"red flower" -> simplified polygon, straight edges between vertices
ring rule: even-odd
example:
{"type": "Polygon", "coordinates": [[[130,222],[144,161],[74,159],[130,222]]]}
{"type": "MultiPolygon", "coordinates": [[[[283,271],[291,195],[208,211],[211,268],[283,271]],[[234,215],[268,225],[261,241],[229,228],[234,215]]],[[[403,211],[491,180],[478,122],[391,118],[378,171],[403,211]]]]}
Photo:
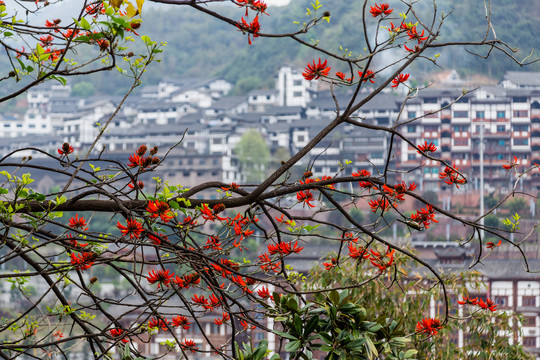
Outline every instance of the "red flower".
{"type": "Polygon", "coordinates": [[[312,64],[308,64],[303,74],[302,74],[305,79],[309,81],[319,79],[320,77],[324,77],[327,76],[331,69],[330,67],[327,67],[327,60],[325,60],[322,64],[320,57],[317,65],[314,59],[312,64]]]}
{"type": "Polygon", "coordinates": [[[161,285],[165,285],[167,288],[170,284],[171,280],[174,276],[174,273],[169,273],[169,270],[151,270],[147,279],[150,284],[153,284],[158,283],[158,289],[159,289],[161,285]]]}
{"type": "Polygon", "coordinates": [[[316,207],[315,205],[311,204],[311,201],[314,201],[313,195],[310,190],[306,190],[304,191],[299,191],[297,194],[297,200],[304,203],[303,206],[304,208],[306,204],[307,205],[310,207],[316,207]]]}
{"type": "Polygon", "coordinates": [[[414,45],[416,46],[413,48],[406,47],[408,46],[404,44],[404,47],[406,51],[413,53],[419,52],[421,49],[422,48],[418,45],[414,45]]]}
{"type": "Polygon", "coordinates": [[[212,306],[208,303],[208,299],[207,299],[203,296],[205,295],[199,296],[195,294],[191,299],[194,303],[203,307],[206,309],[212,309],[212,306]]]}
{"type": "Polygon", "coordinates": [[[269,292],[267,287],[262,287],[261,289],[257,290],[257,294],[263,299],[266,299],[271,297],[270,293],[269,292]]]}
{"type": "Polygon", "coordinates": [[[60,19],[56,19],[52,21],[46,20],[45,25],[46,27],[53,28],[57,28],[58,24],[62,21],[60,19]]]}
{"type": "Polygon", "coordinates": [[[146,209],[150,214],[151,217],[154,218],[160,217],[163,222],[169,222],[173,217],[174,219],[174,214],[167,203],[157,200],[155,201],[149,201],[148,206],[146,209]]]}
{"type": "Polygon", "coordinates": [[[459,185],[464,184],[466,183],[466,179],[456,171],[459,169],[454,165],[453,164],[451,168],[447,166],[443,172],[439,173],[439,178],[441,179],[445,179],[444,182],[449,185],[455,184],[457,189],[458,187],[459,189],[459,185]]]}
{"type": "Polygon", "coordinates": [[[395,249],[390,250],[390,247],[388,247],[386,253],[383,255],[379,253],[380,252],[374,250],[370,250],[371,254],[369,258],[370,261],[372,265],[378,268],[382,272],[384,271],[393,264],[394,258],[395,249]]]}
{"type": "Polygon", "coordinates": [[[371,174],[372,173],[364,169],[362,169],[357,172],[353,172],[351,175],[351,176],[356,177],[369,177],[371,174]]]}
{"type": "Polygon", "coordinates": [[[78,214],[76,214],[75,217],[71,217],[71,218],[69,221],[69,227],[76,229],[81,229],[79,230],[84,231],[88,230],[88,227],[86,227],[87,224],[85,219],[83,217],[79,218],[78,219],[78,214]]]}
{"type": "Polygon", "coordinates": [[[463,296],[463,300],[460,301],[459,299],[457,302],[458,304],[463,305],[469,304],[472,305],[477,305],[478,303],[478,297],[477,297],[473,299],[469,298],[470,297],[463,296]]]}
{"type": "Polygon", "coordinates": [[[434,144],[430,142],[429,145],[426,140],[425,143],[422,145],[418,145],[418,153],[425,152],[434,152],[438,149],[437,148],[434,144]]]}
{"type": "Polygon", "coordinates": [[[62,148],[57,149],[58,153],[62,156],[67,155],[73,153],[74,149],[69,143],[65,142],[62,146],[62,148]]]}
{"type": "Polygon", "coordinates": [[[140,234],[144,231],[144,229],[140,223],[137,220],[133,219],[128,219],[126,220],[127,224],[126,226],[121,225],[119,221],[117,224],[117,227],[121,232],[123,236],[128,235],[128,233],[131,239],[135,238],[139,238],[140,234]]]}
{"type": "Polygon", "coordinates": [[[370,7],[370,12],[374,18],[380,15],[388,15],[392,13],[394,9],[390,9],[390,8],[388,3],[382,3],[380,4],[374,4],[376,5],[370,7]]]}
{"type": "Polygon", "coordinates": [[[391,206],[390,202],[386,199],[385,198],[381,198],[379,199],[373,200],[369,202],[369,204],[372,210],[370,211],[375,212],[379,209],[383,210],[381,211],[383,212],[387,211],[391,206]]]}
{"type": "Polygon", "coordinates": [[[223,314],[222,318],[218,318],[214,319],[214,323],[219,326],[220,326],[225,322],[229,321],[230,320],[230,316],[226,313],[223,313],[223,314]]]}
{"type": "Polygon", "coordinates": [[[351,78],[346,78],[346,75],[342,72],[336,72],[336,77],[337,77],[342,80],[351,83],[353,81],[354,77],[353,75],[351,78]]]}
{"type": "Polygon", "coordinates": [[[402,73],[392,80],[392,84],[394,85],[390,86],[395,88],[398,87],[400,83],[403,83],[408,80],[410,74],[402,74],[402,73]]]}
{"type": "Polygon", "coordinates": [[[370,257],[370,256],[366,249],[362,246],[356,247],[351,243],[348,244],[349,253],[349,257],[353,258],[354,259],[360,259],[364,258],[366,259],[370,257]]]}
{"type": "Polygon", "coordinates": [[[181,277],[177,276],[174,280],[172,280],[174,284],[176,284],[179,288],[183,288],[187,289],[191,286],[200,283],[200,275],[196,273],[192,273],[192,274],[185,275],[181,277]]]}
{"type": "Polygon", "coordinates": [[[251,36],[252,34],[253,38],[259,37],[260,27],[261,27],[258,18],[258,14],[252,21],[252,22],[248,24],[246,20],[242,17],[240,22],[237,23],[237,27],[242,31],[244,32],[248,32],[248,42],[250,46],[252,44],[250,35],[251,36]]]}
{"type": "Polygon", "coordinates": [[[418,44],[420,44],[420,43],[428,38],[428,36],[423,37],[424,33],[424,30],[422,30],[421,34],[418,34],[416,28],[416,26],[413,26],[408,29],[407,33],[410,39],[418,40],[418,44]]]}
{"type": "Polygon", "coordinates": [[[136,189],[142,190],[144,188],[144,184],[143,181],[139,180],[137,184],[135,186],[133,182],[130,182],[128,185],[129,188],[133,189],[138,188],[136,189]]]}
{"type": "Polygon", "coordinates": [[[492,300],[488,299],[487,298],[485,302],[481,299],[480,299],[477,304],[478,305],[483,309],[487,309],[491,311],[491,312],[495,312],[497,310],[496,307],[497,305],[494,304],[492,300]]]}
{"type": "Polygon", "coordinates": [[[510,170],[518,165],[519,165],[519,161],[517,157],[515,155],[513,158],[513,161],[510,161],[509,164],[505,165],[502,165],[503,168],[507,170],[510,170]]]}
{"type": "Polygon", "coordinates": [[[195,353],[198,348],[194,340],[190,340],[184,339],[185,340],[181,343],[181,347],[185,350],[190,351],[193,353],[195,353]]]}
{"type": "MultiPolygon", "coordinates": [[[[114,329],[110,329],[109,331],[111,335],[111,336],[115,337],[119,337],[123,336],[124,331],[125,330],[116,328],[114,329]]],[[[124,337],[122,337],[121,341],[125,343],[127,343],[130,341],[124,337]]]]}
{"type": "Polygon", "coordinates": [[[420,333],[424,333],[430,335],[436,335],[438,332],[442,327],[442,326],[439,320],[437,319],[428,318],[424,318],[424,319],[418,322],[416,326],[416,331],[420,333]]]}
{"type": "Polygon", "coordinates": [[[46,36],[44,36],[40,37],[40,41],[43,47],[47,47],[51,45],[53,40],[53,37],[50,35],[46,36]]]}
{"type": "Polygon", "coordinates": [[[282,242],[278,244],[270,244],[267,246],[268,250],[271,255],[274,255],[278,253],[282,255],[288,255],[294,252],[295,253],[300,253],[303,249],[303,247],[298,247],[298,242],[297,240],[291,248],[292,243],[288,243],[282,242]]]}
{"type": "Polygon", "coordinates": [[[188,317],[178,315],[172,318],[172,322],[173,326],[177,327],[181,327],[186,330],[190,329],[191,325],[191,324],[187,318],[188,317]]]}
{"type": "Polygon", "coordinates": [[[140,165],[141,159],[138,154],[134,154],[129,157],[128,167],[132,168],[137,167],[140,165]]]}
{"type": "Polygon", "coordinates": [[[495,247],[499,247],[502,243],[502,239],[496,244],[493,242],[488,242],[486,243],[486,247],[487,249],[491,249],[495,247]]]}
{"type": "Polygon", "coordinates": [[[71,253],[71,264],[77,267],[77,269],[82,270],[86,270],[90,268],[94,263],[95,257],[96,259],[96,254],[91,252],[84,252],[79,254],[71,253]]]}
{"type": "Polygon", "coordinates": [[[158,320],[152,317],[148,323],[148,327],[150,330],[158,328],[160,328],[165,331],[168,330],[168,326],[169,322],[167,319],[160,319],[158,320]]]}
{"type": "Polygon", "coordinates": [[[368,81],[371,83],[375,83],[375,74],[373,71],[369,70],[368,69],[365,73],[363,72],[358,71],[358,74],[361,80],[362,81],[366,82],[368,81]]]}
{"type": "Polygon", "coordinates": [[[239,188],[239,185],[234,182],[230,183],[228,187],[221,187],[221,189],[225,191],[229,191],[239,188]]]}
{"type": "Polygon", "coordinates": [[[423,208],[422,208],[415,213],[411,215],[411,219],[415,221],[420,224],[423,224],[426,229],[430,229],[429,228],[430,223],[437,223],[439,222],[435,219],[435,215],[434,210],[432,205],[428,204],[427,204],[425,209],[423,208]]]}
{"type": "Polygon", "coordinates": [[[168,240],[168,237],[166,236],[162,233],[158,233],[155,235],[151,233],[148,233],[148,237],[154,244],[155,245],[160,245],[161,243],[161,239],[168,240]]]}
{"type": "Polygon", "coordinates": [[[327,263],[323,263],[324,266],[327,271],[332,269],[333,268],[337,265],[337,259],[332,257],[331,262],[327,263]]]}

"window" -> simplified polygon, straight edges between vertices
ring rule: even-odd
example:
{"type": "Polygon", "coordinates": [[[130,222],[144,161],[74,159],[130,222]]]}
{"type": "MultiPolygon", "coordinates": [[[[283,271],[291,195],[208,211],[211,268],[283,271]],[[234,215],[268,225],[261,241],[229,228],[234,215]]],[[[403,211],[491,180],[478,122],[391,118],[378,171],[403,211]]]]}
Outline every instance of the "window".
{"type": "Polygon", "coordinates": [[[476,111],[476,118],[481,118],[481,119],[485,118],[485,115],[484,111],[476,111]]]}
{"type": "Polygon", "coordinates": [[[438,126],[429,125],[425,125],[427,126],[424,126],[424,131],[427,132],[438,132],[439,128],[438,126]]]}
{"type": "Polygon", "coordinates": [[[498,119],[502,118],[506,118],[506,116],[505,111],[497,111],[496,116],[498,119]]]}
{"type": "Polygon", "coordinates": [[[302,80],[294,80],[293,82],[293,86],[301,86],[302,84],[302,80]]]}
{"type": "Polygon", "coordinates": [[[297,138],[297,142],[304,142],[305,140],[305,136],[303,135],[298,135],[297,138]]]}
{"type": "Polygon", "coordinates": [[[371,156],[372,159],[382,159],[383,157],[383,153],[379,152],[375,153],[372,153],[371,156]]]}
{"type": "Polygon", "coordinates": [[[523,326],[537,327],[536,326],[536,316],[525,316],[524,319],[523,326]]]}
{"type": "Polygon", "coordinates": [[[498,141],[498,145],[500,146],[504,146],[506,144],[506,140],[505,139],[501,139],[498,141]]]}
{"type": "Polygon", "coordinates": [[[514,124],[512,127],[513,131],[519,131],[528,132],[529,130],[529,126],[526,124],[514,124]]]}
{"type": "Polygon", "coordinates": [[[500,307],[507,307],[508,305],[508,297],[506,296],[495,296],[494,299],[495,304],[500,307]]]}
{"type": "Polygon", "coordinates": [[[300,97],[302,96],[302,92],[295,91],[294,93],[293,91],[293,97],[300,97]]]}
{"type": "Polygon", "coordinates": [[[206,164],[206,160],[202,158],[199,160],[199,164],[202,165],[206,164]]]}
{"type": "Polygon", "coordinates": [[[515,138],[514,141],[514,145],[521,146],[526,146],[530,143],[528,141],[529,139],[527,138],[515,138]]]}
{"type": "Polygon", "coordinates": [[[523,296],[522,299],[522,306],[532,306],[532,307],[536,306],[536,297],[534,296],[523,296]]]}
{"type": "Polygon", "coordinates": [[[468,116],[468,111],[454,111],[454,113],[453,117],[456,118],[467,118],[468,116]]]}
{"type": "Polygon", "coordinates": [[[437,103],[437,98],[435,97],[428,97],[424,98],[424,103],[437,103]]]}
{"type": "Polygon", "coordinates": [[[416,132],[416,127],[417,129],[416,125],[408,125],[407,128],[407,132],[412,133],[416,132]]]}
{"type": "Polygon", "coordinates": [[[415,160],[416,158],[416,154],[408,154],[408,160],[415,160]]]}
{"type": "Polygon", "coordinates": [[[468,144],[468,139],[464,139],[458,138],[460,139],[454,139],[454,146],[467,146],[468,144]]]}
{"type": "Polygon", "coordinates": [[[524,337],[523,340],[523,346],[528,347],[536,348],[536,337],[524,337]]]}
{"type": "Polygon", "coordinates": [[[10,124],[6,123],[4,125],[5,128],[9,128],[10,126],[10,124]]]}
{"type": "Polygon", "coordinates": [[[193,165],[193,159],[188,159],[187,165],[188,164],[189,165],[193,165]]]}
{"type": "Polygon", "coordinates": [[[506,158],[505,155],[501,154],[497,154],[496,158],[498,159],[496,160],[504,160],[506,158]]]}
{"type": "Polygon", "coordinates": [[[513,113],[513,117],[528,117],[528,111],[526,110],[514,110],[513,113]]]}
{"type": "Polygon", "coordinates": [[[506,128],[505,125],[497,125],[496,130],[497,128],[497,132],[505,132],[506,128]]]}
{"type": "Polygon", "coordinates": [[[416,117],[416,112],[414,111],[409,111],[408,114],[408,119],[412,119],[416,117]]]}
{"type": "Polygon", "coordinates": [[[527,101],[527,97],[513,97],[512,100],[515,103],[526,103],[527,101]]]}

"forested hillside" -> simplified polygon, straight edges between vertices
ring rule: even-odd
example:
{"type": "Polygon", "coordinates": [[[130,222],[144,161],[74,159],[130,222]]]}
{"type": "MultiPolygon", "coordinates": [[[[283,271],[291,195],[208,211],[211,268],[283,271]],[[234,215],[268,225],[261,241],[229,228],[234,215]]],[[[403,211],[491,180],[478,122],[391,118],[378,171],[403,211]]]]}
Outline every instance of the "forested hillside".
{"type": "MultiPolygon", "coordinates": [[[[169,42],[161,64],[154,64],[144,79],[145,84],[156,84],[162,77],[197,77],[220,76],[237,84],[236,93],[244,93],[254,88],[273,87],[273,76],[282,64],[295,64],[302,67],[316,54],[290,40],[254,38],[253,45],[248,46],[247,36],[238,31],[230,31],[231,26],[213,19],[191,9],[164,5],[146,9],[143,13],[144,24],[139,31],[155,39],[169,42]]],[[[515,56],[521,59],[530,54],[539,43],[536,38],[540,30],[540,1],[491,0],[492,19],[498,36],[512,46],[521,49],[515,56]]],[[[319,41],[320,45],[334,51],[340,48],[363,48],[363,30],[359,21],[364,1],[323,0],[324,7],[320,11],[330,10],[332,27],[322,24],[303,38],[308,41],[319,41]]],[[[438,15],[448,15],[439,42],[453,40],[462,41],[482,38],[486,31],[484,0],[458,2],[450,0],[437,0],[438,15]]],[[[506,57],[497,54],[487,62],[467,53],[465,48],[443,51],[437,63],[446,68],[457,69],[463,77],[478,73],[499,80],[506,70],[520,70],[519,66],[506,57]]],[[[300,26],[293,21],[303,22],[309,1],[295,0],[287,7],[273,7],[268,10],[270,16],[261,16],[262,32],[282,32],[293,31],[300,26]]],[[[97,93],[119,94],[129,80],[109,74],[97,74],[91,77],[74,79],[74,82],[92,82],[97,93]]],[[[419,79],[430,72],[440,70],[424,60],[415,66],[415,78],[419,79]]],[[[232,17],[240,19],[244,11],[228,3],[227,8],[232,17]]],[[[396,9],[395,23],[398,23],[399,1],[389,1],[396,9]]],[[[539,64],[533,64],[527,70],[536,71],[540,69],[539,64]]],[[[432,6],[432,0],[422,0],[425,7],[432,6]]],[[[376,29],[373,21],[371,31],[376,29]]],[[[408,20],[415,21],[410,14],[408,20]]],[[[487,47],[481,55],[488,53],[487,47]]],[[[536,51],[531,59],[537,58],[536,51]]],[[[381,36],[386,35],[384,29],[381,36]]]]}

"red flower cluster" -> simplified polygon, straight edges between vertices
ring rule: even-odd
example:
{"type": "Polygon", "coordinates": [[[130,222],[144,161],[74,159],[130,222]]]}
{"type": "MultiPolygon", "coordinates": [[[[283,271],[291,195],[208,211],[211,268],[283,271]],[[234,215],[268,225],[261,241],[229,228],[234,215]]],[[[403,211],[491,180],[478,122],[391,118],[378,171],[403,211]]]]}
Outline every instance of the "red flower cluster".
{"type": "Polygon", "coordinates": [[[85,217],[78,218],[78,214],[76,214],[75,217],[71,217],[68,224],[70,228],[77,229],[84,231],[88,230],[87,224],[85,219],[83,218],[85,217]]]}
{"type": "Polygon", "coordinates": [[[130,341],[123,336],[124,331],[123,329],[113,328],[115,329],[110,329],[109,331],[111,335],[111,336],[116,337],[122,337],[121,340],[122,342],[127,343],[130,341]]]}
{"type": "Polygon", "coordinates": [[[150,284],[153,284],[158,283],[158,290],[162,284],[163,285],[167,287],[170,285],[171,280],[174,276],[174,273],[169,273],[169,270],[151,270],[148,275],[147,279],[150,284]]]}
{"type": "Polygon", "coordinates": [[[389,268],[393,264],[394,258],[395,249],[391,249],[388,246],[386,253],[382,254],[374,250],[370,250],[371,254],[368,259],[374,267],[376,267],[382,272],[389,268]]]}
{"type": "Polygon", "coordinates": [[[151,318],[148,323],[148,327],[150,330],[157,329],[161,328],[163,331],[167,331],[168,329],[168,325],[170,322],[166,319],[165,318],[161,319],[151,318]]]}
{"type": "Polygon", "coordinates": [[[220,326],[225,322],[229,321],[230,319],[230,315],[224,312],[221,318],[218,318],[214,319],[214,323],[219,326],[220,326]]]}
{"type": "Polygon", "coordinates": [[[392,80],[392,84],[394,85],[390,86],[395,88],[399,86],[399,84],[406,82],[408,79],[410,74],[406,74],[400,73],[397,77],[392,80]]]}
{"type": "Polygon", "coordinates": [[[253,38],[259,37],[260,27],[261,27],[258,19],[258,15],[251,21],[253,22],[249,23],[242,17],[240,22],[237,23],[237,27],[243,32],[248,32],[248,42],[250,46],[252,44],[251,40],[251,36],[252,34],[253,38]]]}
{"type": "Polygon", "coordinates": [[[181,327],[186,330],[190,329],[191,325],[187,317],[179,315],[172,318],[172,322],[173,326],[177,327],[181,327]]]}
{"type": "Polygon", "coordinates": [[[192,351],[190,352],[195,353],[198,348],[196,345],[195,341],[193,340],[184,339],[184,341],[180,344],[182,348],[183,349],[187,351],[192,351]]]}
{"type": "Polygon", "coordinates": [[[371,200],[368,204],[370,205],[371,209],[372,212],[376,212],[379,208],[383,212],[387,211],[391,206],[390,202],[386,199],[385,198],[381,198],[379,199],[371,200]]]}
{"type": "Polygon", "coordinates": [[[515,155],[513,158],[513,161],[510,161],[509,164],[502,165],[503,168],[509,171],[510,170],[519,165],[519,160],[515,155]]]}
{"type": "Polygon", "coordinates": [[[486,244],[486,248],[488,249],[492,249],[492,248],[501,246],[502,242],[502,238],[496,245],[494,242],[487,242],[486,244]]]}
{"type": "Polygon", "coordinates": [[[394,185],[393,189],[389,187],[385,184],[383,184],[383,190],[386,196],[392,200],[393,200],[395,206],[395,202],[399,201],[403,201],[405,200],[404,195],[405,191],[413,191],[416,189],[416,185],[413,181],[407,188],[406,182],[402,182],[402,183],[394,185]]]}
{"type": "Polygon", "coordinates": [[[374,18],[375,17],[382,15],[390,15],[393,11],[394,10],[390,8],[388,3],[382,3],[380,4],[374,4],[376,5],[370,7],[370,12],[374,18]]]}
{"type": "Polygon", "coordinates": [[[239,188],[239,185],[234,182],[230,183],[228,187],[221,187],[222,190],[227,191],[231,191],[239,188]]]}
{"type": "Polygon", "coordinates": [[[439,222],[435,219],[435,215],[434,210],[432,205],[428,204],[427,204],[425,209],[423,208],[422,208],[415,213],[411,215],[411,219],[415,221],[420,224],[423,224],[426,229],[429,229],[429,225],[432,223],[437,223],[439,222]]]}
{"type": "Polygon", "coordinates": [[[338,262],[336,258],[332,257],[330,262],[323,262],[323,264],[325,267],[325,268],[327,271],[333,269],[336,265],[337,267],[338,262]]]}
{"type": "Polygon", "coordinates": [[[77,269],[82,270],[86,270],[90,268],[94,263],[94,261],[97,255],[95,253],[91,252],[84,252],[79,254],[71,253],[71,264],[75,266],[76,266],[77,269]]]}
{"type": "Polygon", "coordinates": [[[210,209],[207,204],[202,204],[201,208],[199,208],[200,211],[203,218],[203,219],[211,221],[215,221],[216,219],[221,221],[225,221],[229,219],[222,217],[221,217],[217,215],[218,213],[223,211],[223,209],[222,209],[216,205],[213,209],[210,209]]]}
{"type": "Polygon", "coordinates": [[[262,298],[263,299],[267,299],[271,297],[271,295],[267,287],[263,287],[258,290],[257,291],[258,296],[262,298]]]}
{"type": "Polygon", "coordinates": [[[283,242],[276,244],[270,244],[267,246],[268,250],[271,255],[280,254],[284,256],[288,255],[294,252],[295,253],[300,253],[303,249],[303,247],[298,247],[298,241],[296,241],[293,246],[292,242],[288,243],[283,242]]]}
{"type": "Polygon", "coordinates": [[[310,190],[305,190],[303,191],[299,191],[297,194],[297,199],[299,202],[303,202],[303,206],[304,208],[306,204],[307,205],[312,208],[315,207],[317,207],[310,202],[314,201],[314,197],[310,190]]]}
{"type": "Polygon", "coordinates": [[[280,272],[280,263],[278,262],[273,262],[269,257],[267,253],[263,253],[265,254],[259,255],[259,260],[261,263],[260,268],[264,271],[272,271],[276,273],[280,272]]]}
{"type": "Polygon", "coordinates": [[[328,75],[331,69],[331,67],[327,67],[327,60],[325,60],[322,64],[320,57],[317,64],[314,59],[312,64],[308,64],[303,74],[302,74],[305,79],[309,81],[318,79],[321,77],[329,76],[328,75]]]}
{"type": "Polygon", "coordinates": [[[461,185],[466,183],[466,179],[456,171],[459,169],[454,165],[451,166],[453,167],[448,167],[447,165],[444,171],[439,173],[439,178],[441,179],[445,179],[444,182],[449,185],[455,184],[458,189],[460,184],[461,185]]]}
{"type": "Polygon", "coordinates": [[[425,143],[422,145],[418,145],[418,153],[425,152],[423,153],[430,152],[434,152],[438,149],[437,148],[434,144],[430,142],[429,145],[426,140],[425,143]]]}
{"type": "Polygon", "coordinates": [[[148,233],[148,238],[152,241],[154,245],[161,245],[161,239],[168,240],[168,237],[164,235],[166,234],[160,233],[155,234],[151,233],[148,233]]]}
{"type": "Polygon", "coordinates": [[[411,40],[418,40],[418,44],[419,44],[423,41],[424,41],[429,37],[427,36],[424,37],[424,30],[422,30],[421,34],[418,34],[416,27],[417,26],[412,26],[407,30],[407,34],[411,40]]]}
{"type": "Polygon", "coordinates": [[[346,75],[342,72],[336,72],[336,77],[337,77],[343,81],[350,83],[353,81],[354,77],[353,75],[351,78],[346,78],[346,75]]]}
{"type": "Polygon", "coordinates": [[[65,142],[62,146],[62,148],[57,149],[58,153],[62,156],[66,156],[69,154],[73,153],[74,149],[69,143],[65,142]]]}
{"type": "Polygon", "coordinates": [[[151,217],[154,218],[160,217],[163,222],[169,222],[173,217],[174,219],[174,214],[169,207],[168,203],[157,200],[153,201],[149,201],[148,206],[146,209],[150,214],[151,217]]]}
{"type": "Polygon", "coordinates": [[[188,289],[189,287],[200,283],[200,275],[196,273],[191,273],[193,274],[187,274],[181,277],[177,276],[176,276],[174,280],[172,280],[174,284],[175,284],[181,289],[188,289]]]}
{"type": "Polygon", "coordinates": [[[482,299],[478,299],[478,297],[471,299],[469,297],[463,296],[463,300],[459,301],[458,299],[458,304],[463,305],[478,305],[480,308],[489,310],[494,313],[497,309],[496,310],[497,305],[493,303],[493,301],[489,299],[486,298],[486,299],[485,303],[482,299]]]}
{"type": "Polygon", "coordinates": [[[440,320],[431,318],[424,318],[424,319],[418,322],[416,326],[416,331],[419,333],[424,333],[430,335],[436,335],[438,332],[442,327],[440,320]]]}
{"type": "Polygon", "coordinates": [[[246,8],[246,17],[248,14],[248,9],[251,9],[258,12],[262,13],[266,13],[267,5],[264,1],[258,0],[235,0],[236,4],[239,6],[245,6],[246,8]]]}
{"type": "Polygon", "coordinates": [[[140,235],[144,230],[144,229],[141,224],[137,220],[133,219],[126,219],[126,226],[123,226],[118,220],[117,227],[121,232],[123,236],[128,235],[129,233],[130,239],[136,238],[138,239],[140,235]]]}
{"type": "Polygon", "coordinates": [[[374,72],[370,70],[366,70],[365,73],[360,71],[358,71],[358,74],[361,80],[361,81],[366,82],[375,83],[375,74],[374,72]]]}
{"type": "Polygon", "coordinates": [[[368,251],[362,246],[356,247],[351,243],[348,244],[349,253],[349,257],[353,258],[354,259],[368,259],[370,256],[368,251]]]}
{"type": "Polygon", "coordinates": [[[148,157],[144,157],[147,150],[147,146],[141,145],[138,149],[133,155],[129,157],[128,167],[132,168],[139,167],[140,170],[145,169],[151,165],[155,165],[159,163],[159,158],[153,157],[158,151],[158,147],[154,146],[150,151],[148,157]]]}
{"type": "MultiPolygon", "coordinates": [[[[236,236],[240,236],[241,237],[233,242],[233,246],[241,248],[241,243],[245,237],[251,236],[254,232],[254,230],[249,230],[248,225],[252,222],[248,217],[244,217],[239,212],[236,217],[232,219],[227,219],[227,225],[233,228],[236,236]]],[[[256,219],[253,221],[255,222],[258,220],[256,219]]]]}

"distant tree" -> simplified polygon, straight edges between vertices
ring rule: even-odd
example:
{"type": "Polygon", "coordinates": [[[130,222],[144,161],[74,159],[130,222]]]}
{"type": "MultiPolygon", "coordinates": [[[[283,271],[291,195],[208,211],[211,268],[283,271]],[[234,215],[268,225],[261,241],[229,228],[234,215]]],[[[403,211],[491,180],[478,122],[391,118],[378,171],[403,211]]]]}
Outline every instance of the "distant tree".
{"type": "Polygon", "coordinates": [[[243,134],[239,142],[236,146],[235,150],[240,166],[241,171],[247,182],[261,182],[265,177],[266,172],[270,159],[270,152],[266,143],[266,142],[260,133],[256,129],[251,129],[243,134]]]}
{"type": "Polygon", "coordinates": [[[86,98],[91,96],[95,94],[95,87],[93,83],[85,81],[82,81],[77,83],[73,85],[71,94],[74,96],[86,98]]]}

